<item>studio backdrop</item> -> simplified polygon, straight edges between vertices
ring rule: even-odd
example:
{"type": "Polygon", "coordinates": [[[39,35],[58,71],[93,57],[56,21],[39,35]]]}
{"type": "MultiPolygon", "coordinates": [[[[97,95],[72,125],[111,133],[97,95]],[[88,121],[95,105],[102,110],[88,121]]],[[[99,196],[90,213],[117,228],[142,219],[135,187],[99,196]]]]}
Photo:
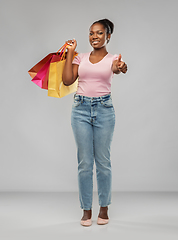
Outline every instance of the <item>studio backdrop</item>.
{"type": "MultiPolygon", "coordinates": [[[[46,89],[41,89],[32,82],[28,72],[30,68],[50,52],[55,52],[69,39],[75,38],[77,42],[77,53],[92,51],[88,38],[90,25],[95,21],[104,18],[110,19],[115,25],[114,32],[108,45],[108,51],[112,54],[122,54],[122,58],[128,65],[128,70],[126,74],[115,75],[112,82],[112,96],[116,114],[116,125],[112,144],[111,155],[113,174],[113,191],[178,191],[178,129],[177,125],[178,119],[178,75],[177,71],[178,35],[176,28],[178,20],[177,10],[178,2],[173,0],[168,1],[154,0],[110,0],[86,1],[78,0],[74,1],[48,0],[0,0],[0,62],[1,84],[0,104],[1,108],[0,141],[0,191],[78,191],[77,174],[77,156],[76,147],[72,131],[70,117],[73,98],[73,94],[60,98],[48,97],[46,89]]],[[[94,190],[97,190],[95,174],[94,190]]]]}

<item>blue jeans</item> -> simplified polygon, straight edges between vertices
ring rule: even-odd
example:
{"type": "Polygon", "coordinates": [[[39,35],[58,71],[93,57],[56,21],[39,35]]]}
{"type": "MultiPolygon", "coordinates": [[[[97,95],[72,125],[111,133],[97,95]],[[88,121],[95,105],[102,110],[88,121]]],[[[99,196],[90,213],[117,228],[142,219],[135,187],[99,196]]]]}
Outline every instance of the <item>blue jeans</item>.
{"type": "Polygon", "coordinates": [[[81,209],[88,210],[92,209],[93,191],[93,165],[95,160],[99,205],[102,207],[108,206],[111,202],[111,189],[112,177],[110,155],[110,148],[114,130],[115,122],[115,111],[112,103],[112,99],[110,94],[99,97],[88,97],[80,95],[74,94],[74,102],[72,108],[71,119],[71,123],[77,147],[78,167],[78,173],[79,195],[81,209]]]}

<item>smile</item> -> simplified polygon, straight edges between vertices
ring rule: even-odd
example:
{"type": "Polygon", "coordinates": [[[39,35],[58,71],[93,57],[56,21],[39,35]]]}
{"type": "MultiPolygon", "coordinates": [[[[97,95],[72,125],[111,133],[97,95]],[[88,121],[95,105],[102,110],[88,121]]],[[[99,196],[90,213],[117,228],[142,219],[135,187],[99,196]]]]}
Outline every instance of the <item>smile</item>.
{"type": "Polygon", "coordinates": [[[100,42],[99,41],[92,41],[92,44],[96,44],[100,42]]]}

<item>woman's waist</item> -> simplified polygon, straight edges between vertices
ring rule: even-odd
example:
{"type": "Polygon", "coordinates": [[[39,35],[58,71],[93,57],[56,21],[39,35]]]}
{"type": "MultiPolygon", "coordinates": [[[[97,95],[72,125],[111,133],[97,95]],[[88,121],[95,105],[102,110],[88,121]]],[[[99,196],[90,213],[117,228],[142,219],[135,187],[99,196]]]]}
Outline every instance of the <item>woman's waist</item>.
{"type": "Polygon", "coordinates": [[[87,101],[94,101],[92,102],[96,101],[96,102],[109,100],[111,97],[111,92],[109,92],[103,95],[97,96],[90,96],[82,94],[75,93],[77,94],[74,95],[74,99],[76,100],[87,101]]]}
{"type": "Polygon", "coordinates": [[[97,85],[90,86],[82,85],[84,86],[78,85],[78,88],[76,94],[92,98],[92,97],[96,97],[95,98],[107,95],[111,93],[111,86],[105,86],[107,85],[103,86],[100,85],[96,86],[97,85]]]}

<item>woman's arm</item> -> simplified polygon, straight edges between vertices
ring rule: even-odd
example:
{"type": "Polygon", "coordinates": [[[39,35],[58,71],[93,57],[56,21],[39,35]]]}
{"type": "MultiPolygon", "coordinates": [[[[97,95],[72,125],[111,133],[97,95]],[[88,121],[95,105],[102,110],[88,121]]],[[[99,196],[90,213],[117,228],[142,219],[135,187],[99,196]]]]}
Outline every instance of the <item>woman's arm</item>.
{"type": "Polygon", "coordinates": [[[119,72],[126,73],[127,71],[127,64],[125,62],[121,61],[121,54],[119,54],[118,60],[113,61],[112,68],[113,73],[117,74],[121,73],[119,72]]]}
{"type": "Polygon", "coordinates": [[[63,71],[62,78],[62,82],[63,80],[64,85],[68,86],[74,83],[76,80],[78,76],[78,65],[76,64],[72,64],[73,57],[74,51],[77,45],[76,40],[75,39],[67,41],[70,45],[68,45],[67,50],[68,48],[67,55],[65,65],[63,71]]]}

